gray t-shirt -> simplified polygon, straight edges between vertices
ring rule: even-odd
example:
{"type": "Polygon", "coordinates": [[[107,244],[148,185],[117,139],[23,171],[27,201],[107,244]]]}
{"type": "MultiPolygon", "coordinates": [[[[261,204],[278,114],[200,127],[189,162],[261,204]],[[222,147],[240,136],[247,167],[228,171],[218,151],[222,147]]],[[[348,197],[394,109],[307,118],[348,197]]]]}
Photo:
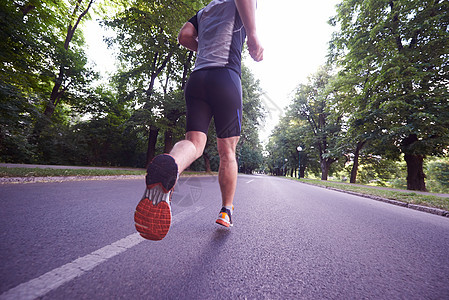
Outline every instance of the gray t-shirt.
{"type": "Polygon", "coordinates": [[[198,35],[198,48],[194,71],[205,68],[222,67],[227,67],[241,74],[241,54],[246,36],[246,32],[236,6],[233,0],[213,0],[204,8],[197,13],[194,17],[189,20],[196,28],[198,35]]]}

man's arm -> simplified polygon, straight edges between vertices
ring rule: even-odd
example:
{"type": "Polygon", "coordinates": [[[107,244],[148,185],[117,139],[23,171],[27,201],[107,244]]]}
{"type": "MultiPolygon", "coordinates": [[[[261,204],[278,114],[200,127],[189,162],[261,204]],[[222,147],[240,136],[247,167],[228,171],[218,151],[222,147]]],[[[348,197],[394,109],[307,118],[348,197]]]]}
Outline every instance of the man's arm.
{"type": "Polygon", "coordinates": [[[192,23],[188,22],[184,24],[184,25],[181,29],[178,35],[178,42],[183,46],[191,50],[196,52],[198,48],[197,31],[192,23]]]}
{"type": "Polygon", "coordinates": [[[263,60],[263,52],[264,50],[258,38],[256,30],[255,12],[256,10],[256,0],[235,0],[235,3],[245,28],[247,35],[247,43],[249,52],[251,56],[255,61],[259,61],[263,60]]]}

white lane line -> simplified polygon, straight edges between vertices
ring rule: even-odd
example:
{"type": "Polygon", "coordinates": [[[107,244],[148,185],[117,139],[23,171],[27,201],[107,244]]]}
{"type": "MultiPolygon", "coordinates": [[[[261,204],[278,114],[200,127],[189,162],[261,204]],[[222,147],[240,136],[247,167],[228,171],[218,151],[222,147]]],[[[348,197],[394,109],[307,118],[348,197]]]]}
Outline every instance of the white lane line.
{"type": "Polygon", "coordinates": [[[249,183],[255,180],[253,179],[248,181],[245,183],[249,183]]]}
{"type": "MultiPolygon", "coordinates": [[[[0,295],[1,300],[19,299],[23,300],[39,298],[51,291],[92,269],[111,258],[137,245],[145,240],[137,232],[97,250],[85,256],[79,258],[58,268],[52,270],[42,275],[27,282],[21,284],[7,291],[0,295]]],[[[173,217],[172,226],[180,222],[205,208],[199,206],[191,209],[180,212],[173,217]]]]}

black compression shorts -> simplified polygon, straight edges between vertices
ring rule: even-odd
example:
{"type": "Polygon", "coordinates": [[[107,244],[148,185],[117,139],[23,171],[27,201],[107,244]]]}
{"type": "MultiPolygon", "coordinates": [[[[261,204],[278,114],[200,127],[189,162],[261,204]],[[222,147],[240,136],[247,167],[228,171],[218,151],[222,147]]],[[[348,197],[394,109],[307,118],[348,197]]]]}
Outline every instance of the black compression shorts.
{"type": "Polygon", "coordinates": [[[226,68],[212,68],[210,69],[201,69],[192,73],[187,83],[185,90],[185,95],[187,111],[187,118],[186,131],[200,131],[207,134],[211,118],[214,117],[215,126],[218,138],[224,138],[236,136],[240,136],[242,115],[242,93],[240,76],[233,70],[226,68]]]}

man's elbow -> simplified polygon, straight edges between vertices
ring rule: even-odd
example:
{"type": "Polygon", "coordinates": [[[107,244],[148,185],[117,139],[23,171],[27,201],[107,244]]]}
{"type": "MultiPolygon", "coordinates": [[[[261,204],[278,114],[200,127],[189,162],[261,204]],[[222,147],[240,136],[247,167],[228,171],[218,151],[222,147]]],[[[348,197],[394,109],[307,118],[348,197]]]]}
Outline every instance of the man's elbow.
{"type": "Polygon", "coordinates": [[[197,37],[197,33],[196,29],[192,23],[188,22],[184,24],[184,25],[181,29],[178,35],[178,40],[179,44],[191,50],[196,51],[197,51],[198,44],[197,37]]]}
{"type": "Polygon", "coordinates": [[[182,31],[180,31],[178,35],[178,43],[183,46],[185,47],[188,43],[190,38],[192,38],[187,35],[187,34],[182,31]]]}
{"type": "Polygon", "coordinates": [[[194,36],[190,34],[186,34],[181,31],[178,36],[178,43],[186,48],[187,48],[193,51],[197,51],[198,44],[197,43],[196,36],[194,36]]]}

